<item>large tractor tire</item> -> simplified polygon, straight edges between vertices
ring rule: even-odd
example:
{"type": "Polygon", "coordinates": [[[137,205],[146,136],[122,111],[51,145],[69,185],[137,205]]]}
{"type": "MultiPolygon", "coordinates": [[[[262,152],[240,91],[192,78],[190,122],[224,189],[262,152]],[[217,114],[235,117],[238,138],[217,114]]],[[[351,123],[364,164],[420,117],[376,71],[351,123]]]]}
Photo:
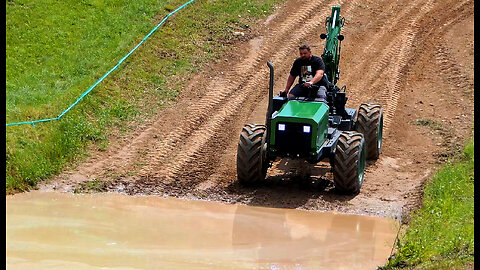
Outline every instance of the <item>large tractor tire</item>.
{"type": "Polygon", "coordinates": [[[266,128],[264,125],[254,124],[246,124],[243,128],[241,132],[237,150],[237,178],[240,184],[247,186],[250,186],[259,183],[265,179],[268,166],[266,159],[266,128]]]}
{"type": "Polygon", "coordinates": [[[356,130],[364,135],[365,142],[366,146],[366,158],[370,160],[374,160],[378,159],[382,151],[383,131],[383,111],[381,105],[365,103],[360,106],[358,112],[356,124],[356,130]]]}
{"type": "Polygon", "coordinates": [[[334,180],[335,187],[340,193],[355,194],[359,192],[364,180],[365,158],[365,143],[363,134],[352,131],[344,131],[340,136],[335,149],[335,152],[333,168],[334,180]]]}

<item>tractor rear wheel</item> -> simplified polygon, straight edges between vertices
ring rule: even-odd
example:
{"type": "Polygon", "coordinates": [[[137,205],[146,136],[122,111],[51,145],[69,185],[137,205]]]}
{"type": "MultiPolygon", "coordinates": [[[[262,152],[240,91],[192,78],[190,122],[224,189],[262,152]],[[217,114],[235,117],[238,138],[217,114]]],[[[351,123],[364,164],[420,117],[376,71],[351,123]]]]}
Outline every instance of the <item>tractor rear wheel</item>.
{"type": "Polygon", "coordinates": [[[243,127],[241,132],[237,150],[237,178],[241,185],[252,185],[260,182],[265,179],[268,166],[266,159],[266,128],[264,125],[254,124],[248,124],[243,127]]]}
{"type": "Polygon", "coordinates": [[[358,112],[356,124],[356,130],[364,135],[366,147],[366,158],[372,160],[377,160],[382,151],[383,131],[383,111],[381,105],[375,104],[365,103],[360,106],[358,112]]]}
{"type": "Polygon", "coordinates": [[[352,131],[344,131],[340,136],[335,149],[335,152],[333,168],[334,180],[335,188],[342,193],[355,194],[359,192],[364,180],[365,158],[365,154],[364,136],[360,133],[352,131]]]}

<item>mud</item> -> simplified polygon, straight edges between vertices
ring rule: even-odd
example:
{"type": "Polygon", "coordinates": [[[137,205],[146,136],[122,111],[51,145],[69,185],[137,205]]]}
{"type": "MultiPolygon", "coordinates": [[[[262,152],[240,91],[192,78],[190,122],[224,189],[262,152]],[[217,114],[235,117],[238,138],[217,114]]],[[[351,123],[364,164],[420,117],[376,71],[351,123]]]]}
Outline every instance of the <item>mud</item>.
{"type": "Polygon", "coordinates": [[[212,202],[185,200],[152,196],[129,196],[114,194],[77,195],[55,192],[33,192],[7,197],[7,236],[6,255],[7,269],[225,269],[373,269],[385,263],[390,254],[400,223],[392,219],[337,213],[247,206],[240,204],[224,204],[212,202]]]}
{"type": "Polygon", "coordinates": [[[66,192],[83,191],[89,192],[87,183],[94,181],[105,182],[105,188],[101,190],[133,195],[154,195],[271,207],[334,211],[363,214],[400,219],[421,202],[422,186],[440,164],[461,149],[465,139],[472,135],[474,110],[473,33],[473,0],[462,1],[444,0],[386,0],[304,1],[288,0],[272,15],[251,25],[250,41],[238,42],[231,51],[219,59],[206,65],[201,73],[194,75],[180,96],[176,105],[160,112],[150,125],[135,130],[127,137],[112,138],[111,147],[103,152],[93,152],[91,158],[74,169],[65,172],[40,186],[39,190],[54,190],[66,192]],[[236,150],[240,131],[246,122],[264,123],[268,78],[267,60],[275,65],[275,89],[282,90],[299,45],[306,42],[311,45],[314,55],[321,55],[324,45],[319,36],[324,30],[325,17],[329,16],[333,5],[341,5],[341,15],[347,20],[342,32],[346,39],[342,42],[339,86],[346,85],[348,96],[347,107],[358,108],[362,102],[375,101],[382,104],[385,114],[383,153],[379,160],[368,164],[361,192],[355,196],[345,196],[336,193],[332,183],[332,175],[326,162],[307,168],[302,163],[279,159],[269,171],[267,181],[256,188],[243,188],[236,181],[236,150]]]}

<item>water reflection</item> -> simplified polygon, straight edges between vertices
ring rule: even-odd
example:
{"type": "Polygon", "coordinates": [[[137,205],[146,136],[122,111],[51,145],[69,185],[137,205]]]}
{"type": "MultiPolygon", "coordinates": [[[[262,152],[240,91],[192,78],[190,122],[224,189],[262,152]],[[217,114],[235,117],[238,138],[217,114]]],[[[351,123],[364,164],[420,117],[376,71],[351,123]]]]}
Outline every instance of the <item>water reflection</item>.
{"type": "Polygon", "coordinates": [[[252,249],[252,254],[249,258],[254,258],[258,264],[257,269],[263,269],[267,266],[277,269],[375,269],[377,265],[383,265],[391,250],[398,225],[390,220],[363,216],[334,213],[321,213],[284,209],[273,209],[238,205],[236,211],[233,228],[232,244],[237,250],[252,249]]]}
{"type": "Polygon", "coordinates": [[[390,253],[398,224],[390,219],[308,211],[220,204],[215,202],[191,201],[153,197],[135,197],[111,194],[83,195],[32,192],[7,197],[7,269],[216,269],[374,269],[376,265],[383,264],[390,253]]]}

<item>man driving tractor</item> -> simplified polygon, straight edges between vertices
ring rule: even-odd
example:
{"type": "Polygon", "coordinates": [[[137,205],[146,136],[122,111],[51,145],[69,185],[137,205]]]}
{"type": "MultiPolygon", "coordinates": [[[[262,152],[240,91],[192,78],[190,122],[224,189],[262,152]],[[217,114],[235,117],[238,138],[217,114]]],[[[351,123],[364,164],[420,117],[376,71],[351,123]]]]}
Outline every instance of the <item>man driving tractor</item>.
{"type": "Polygon", "coordinates": [[[327,83],[324,77],[325,65],[321,57],[312,55],[311,48],[305,44],[299,47],[299,51],[300,57],[295,60],[291,69],[290,72],[285,89],[280,91],[280,95],[285,96],[286,94],[289,99],[297,97],[308,97],[310,90],[317,94],[313,97],[326,99],[326,88],[325,86],[327,83]],[[298,75],[299,77],[298,83],[290,90],[290,88],[298,75]]]}

